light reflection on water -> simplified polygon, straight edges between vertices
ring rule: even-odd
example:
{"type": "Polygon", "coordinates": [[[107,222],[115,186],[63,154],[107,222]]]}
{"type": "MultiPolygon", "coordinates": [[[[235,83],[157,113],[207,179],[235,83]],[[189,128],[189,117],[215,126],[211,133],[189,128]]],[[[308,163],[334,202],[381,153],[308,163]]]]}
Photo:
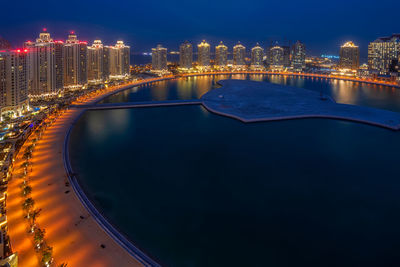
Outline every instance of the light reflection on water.
{"type": "Polygon", "coordinates": [[[337,80],[333,80],[315,77],[296,77],[276,75],[254,75],[237,74],[233,75],[226,75],[204,76],[190,77],[167,81],[158,82],[150,86],[138,88],[129,89],[111,96],[102,101],[105,103],[130,102],[141,101],[187,99],[198,99],[208,91],[218,87],[217,81],[225,79],[233,79],[250,80],[277,84],[302,88],[317,91],[330,96],[339,103],[369,106],[379,108],[387,109],[395,111],[400,111],[400,90],[380,85],[366,84],[349,81],[337,80]]]}

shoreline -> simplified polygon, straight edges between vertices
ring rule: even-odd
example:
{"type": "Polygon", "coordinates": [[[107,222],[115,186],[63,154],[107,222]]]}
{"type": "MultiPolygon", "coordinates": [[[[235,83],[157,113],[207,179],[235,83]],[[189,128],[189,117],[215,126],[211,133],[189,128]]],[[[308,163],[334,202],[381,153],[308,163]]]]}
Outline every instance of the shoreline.
{"type": "MultiPolygon", "coordinates": [[[[122,86],[114,90],[92,97],[68,109],[57,119],[55,123],[44,132],[44,138],[38,144],[38,148],[33,155],[35,167],[32,183],[35,192],[33,196],[39,207],[51,215],[44,215],[39,217],[38,221],[47,230],[49,243],[54,249],[54,258],[57,263],[65,262],[72,266],[115,266],[118,262],[119,266],[160,266],[138,249],[111,225],[104,218],[90,202],[85,201],[86,197],[73,175],[72,168],[65,161],[68,156],[68,147],[69,135],[72,129],[84,112],[91,109],[86,107],[80,107],[88,104],[95,105],[107,97],[136,86],[145,86],[156,82],[197,76],[230,75],[239,74],[252,75],[289,75],[282,73],[254,72],[228,72],[224,73],[198,73],[177,77],[171,76],[148,79],[122,86]],[[65,193],[68,188],[64,183],[66,179],[70,181],[70,186],[74,188],[74,193],[70,194],[65,193]],[[78,214],[88,214],[81,224],[78,214]],[[78,229],[70,226],[75,223],[83,226],[78,229]],[[106,244],[105,250],[100,248],[100,244],[106,244]],[[56,190],[49,190],[45,187],[56,187],[56,190]],[[56,204],[63,206],[61,210],[56,204]],[[90,203],[92,207],[86,205],[90,203]]],[[[36,266],[29,263],[32,259],[24,261],[27,242],[32,240],[21,229],[26,223],[20,218],[22,213],[19,202],[13,213],[9,212],[10,235],[13,246],[19,252],[20,262],[24,266],[36,266]],[[16,234],[19,238],[13,238],[16,234]],[[21,245],[17,241],[21,240],[21,245]]],[[[198,100],[202,106],[213,113],[219,113],[205,105],[203,100],[198,100]]],[[[16,199],[15,193],[10,188],[9,203],[16,199]]],[[[377,85],[400,88],[399,86],[371,82],[377,85]]],[[[10,182],[15,190],[18,179],[14,178],[10,182]]],[[[330,79],[345,80],[337,77],[330,77],[330,79]]],[[[316,116],[308,116],[304,118],[316,118],[316,116]]],[[[232,117],[227,114],[218,114],[228,117],[232,117]]],[[[260,121],[269,121],[278,119],[269,119],[260,121]]],[[[348,119],[327,117],[331,119],[348,119]]],[[[374,125],[379,126],[388,127],[381,125],[374,125]]],[[[28,142],[29,137],[24,144],[28,142]]],[[[357,121],[364,123],[369,122],[357,121]]]]}

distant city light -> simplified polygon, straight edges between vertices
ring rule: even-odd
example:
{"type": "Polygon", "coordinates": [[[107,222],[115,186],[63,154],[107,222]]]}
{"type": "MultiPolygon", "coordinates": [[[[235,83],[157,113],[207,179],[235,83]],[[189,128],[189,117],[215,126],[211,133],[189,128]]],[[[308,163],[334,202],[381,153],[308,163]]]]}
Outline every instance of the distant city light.
{"type": "Polygon", "coordinates": [[[323,55],[325,54],[321,55],[322,58],[334,59],[338,59],[341,57],[334,55],[323,55]]]}

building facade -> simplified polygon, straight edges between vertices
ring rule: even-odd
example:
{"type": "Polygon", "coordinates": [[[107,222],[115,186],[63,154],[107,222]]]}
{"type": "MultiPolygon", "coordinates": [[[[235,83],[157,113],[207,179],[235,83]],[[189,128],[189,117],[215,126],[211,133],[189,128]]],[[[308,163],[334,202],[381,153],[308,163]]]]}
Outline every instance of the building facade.
{"type": "Polygon", "coordinates": [[[392,65],[397,61],[398,63],[400,60],[400,34],[396,34],[389,37],[385,37],[379,38],[369,44],[368,51],[368,65],[370,70],[375,71],[381,74],[388,74],[392,65]]]}
{"type": "Polygon", "coordinates": [[[306,66],[306,61],[305,63],[306,57],[306,49],[304,44],[299,41],[298,41],[292,46],[291,55],[291,65],[293,70],[297,72],[301,72],[305,70],[306,66]]]}
{"type": "Polygon", "coordinates": [[[360,55],[359,51],[359,47],[354,44],[353,42],[349,41],[342,45],[340,49],[340,54],[339,67],[343,69],[347,69],[356,70],[359,68],[359,59],[360,55]]]}
{"type": "Polygon", "coordinates": [[[167,48],[161,47],[163,46],[159,44],[157,47],[152,49],[152,66],[153,70],[161,71],[162,70],[167,70],[167,48]]]}
{"type": "Polygon", "coordinates": [[[264,49],[257,43],[255,47],[252,48],[251,53],[251,65],[255,67],[259,67],[263,66],[264,49]]]}
{"type": "Polygon", "coordinates": [[[0,103],[1,115],[19,116],[29,109],[28,88],[27,66],[28,54],[28,50],[18,50],[0,51],[0,103]]]}
{"type": "Polygon", "coordinates": [[[125,45],[123,41],[117,41],[116,46],[109,46],[107,50],[108,56],[109,75],[110,79],[121,79],[126,77],[130,75],[130,46],[125,45]]]}
{"type": "Polygon", "coordinates": [[[63,89],[56,86],[61,83],[56,80],[55,46],[55,44],[49,33],[44,30],[36,40],[36,42],[27,41],[24,45],[28,52],[28,92],[30,97],[49,97],[54,96],[63,89]]]}
{"type": "Polygon", "coordinates": [[[238,44],[233,47],[233,64],[236,66],[242,66],[246,65],[245,59],[246,55],[246,50],[245,46],[243,46],[239,41],[238,44]]]}
{"type": "Polygon", "coordinates": [[[97,84],[103,80],[103,65],[104,67],[103,61],[104,57],[103,55],[104,51],[103,46],[101,40],[95,40],[93,44],[90,46],[88,46],[87,60],[88,76],[88,82],[93,84],[97,84]]]}
{"type": "Polygon", "coordinates": [[[64,88],[79,88],[84,87],[87,83],[87,42],[81,42],[77,39],[77,35],[72,31],[64,45],[64,88]]]}
{"type": "Polygon", "coordinates": [[[279,71],[284,69],[290,67],[291,63],[290,58],[290,47],[288,46],[281,46],[277,44],[275,45],[270,47],[268,53],[268,57],[267,59],[270,69],[273,70],[279,71]]]}
{"type": "Polygon", "coordinates": [[[204,40],[199,44],[198,45],[198,65],[202,67],[206,67],[210,66],[210,45],[204,40]]]}
{"type": "Polygon", "coordinates": [[[220,67],[224,67],[227,65],[228,57],[228,47],[225,45],[224,45],[222,41],[215,47],[215,65],[220,67]]]}
{"type": "Polygon", "coordinates": [[[187,41],[186,41],[180,45],[180,68],[189,69],[193,68],[192,67],[193,59],[193,48],[192,44],[187,41]]]}

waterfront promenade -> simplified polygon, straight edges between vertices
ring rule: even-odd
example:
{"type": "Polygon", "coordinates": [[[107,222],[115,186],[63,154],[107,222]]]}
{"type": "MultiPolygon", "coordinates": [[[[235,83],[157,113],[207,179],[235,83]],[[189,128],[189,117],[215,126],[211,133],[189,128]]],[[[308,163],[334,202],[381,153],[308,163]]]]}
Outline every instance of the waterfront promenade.
{"type": "MultiPolygon", "coordinates": [[[[41,213],[37,220],[38,225],[46,231],[45,239],[48,244],[53,247],[54,267],[64,262],[71,266],[143,266],[109,236],[98,224],[82,204],[70,185],[68,185],[68,178],[64,167],[63,152],[65,137],[71,125],[84,109],[71,108],[63,113],[52,125],[45,130],[32,155],[32,170],[29,174],[29,178],[32,189],[31,197],[35,200],[35,208],[41,209],[41,213]]],[[[19,258],[19,266],[30,267],[41,266],[39,254],[35,252],[32,234],[28,233],[29,223],[25,220],[21,205],[24,200],[21,194],[21,177],[23,170],[23,153],[19,153],[16,159],[13,174],[13,179],[9,182],[7,206],[9,233],[13,250],[18,252],[19,258]]],[[[136,84],[122,87],[118,87],[90,97],[85,97],[73,104],[92,104],[108,93],[127,88],[136,84]]],[[[35,135],[32,135],[25,143],[21,150],[30,145],[35,135]]]]}
{"type": "MultiPolygon", "coordinates": [[[[95,95],[83,97],[78,101],[74,102],[70,109],[64,112],[44,133],[42,138],[37,144],[32,156],[32,170],[29,174],[30,183],[32,187],[32,197],[35,201],[35,206],[43,211],[37,220],[38,224],[46,230],[46,242],[53,247],[53,255],[56,264],[66,263],[70,266],[143,266],[107,233],[90,214],[72,188],[68,183],[68,177],[64,167],[63,152],[65,137],[72,124],[81,113],[88,109],[98,109],[121,108],[184,104],[201,104],[206,99],[176,103],[168,103],[104,104],[94,105],[107,96],[134,86],[147,85],[153,82],[172,79],[175,77],[171,76],[162,78],[155,78],[133,83],[129,85],[111,88],[95,95]]],[[[19,253],[19,265],[28,267],[40,265],[40,258],[34,248],[33,235],[28,233],[28,223],[23,217],[24,215],[21,206],[24,199],[21,195],[20,181],[19,177],[23,169],[20,165],[24,162],[22,155],[18,155],[14,164],[13,179],[9,182],[7,206],[9,233],[13,250],[19,253]]],[[[36,136],[31,136],[25,143],[21,150],[30,145],[32,140],[36,136]]],[[[217,111],[217,106],[205,105],[211,111],[217,111]]],[[[217,90],[216,101],[220,101],[219,94],[217,90]]],[[[236,111],[232,111],[230,117],[234,117],[236,111]]],[[[193,76],[200,75],[212,75],[210,74],[193,74],[193,76]]],[[[229,116],[226,109],[224,114],[229,116]]]]}

